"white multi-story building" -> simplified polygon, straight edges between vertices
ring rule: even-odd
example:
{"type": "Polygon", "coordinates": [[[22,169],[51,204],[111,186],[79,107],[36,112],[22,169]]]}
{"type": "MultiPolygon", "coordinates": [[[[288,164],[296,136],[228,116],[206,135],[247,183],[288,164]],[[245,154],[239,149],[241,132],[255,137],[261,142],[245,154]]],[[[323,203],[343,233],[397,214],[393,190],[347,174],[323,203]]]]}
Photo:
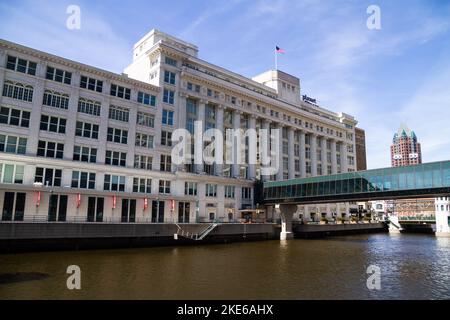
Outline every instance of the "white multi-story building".
{"type": "MultiPolygon", "coordinates": [[[[355,120],[351,115],[334,113],[300,99],[300,79],[280,71],[270,71],[249,79],[199,59],[197,47],[154,29],[134,46],[132,64],[120,75],[5,41],[0,40],[0,83],[2,90],[0,101],[0,203],[3,221],[17,220],[56,221],[189,222],[218,220],[226,222],[242,218],[242,213],[255,209],[253,189],[255,180],[286,179],[355,171],[355,120]],[[205,129],[250,128],[280,128],[282,132],[280,163],[282,167],[275,176],[261,176],[259,165],[225,164],[176,166],[171,163],[172,132],[178,128],[193,130],[195,121],[203,121],[205,129]]],[[[349,204],[299,207],[304,217],[313,213],[349,213],[349,204]]]]}

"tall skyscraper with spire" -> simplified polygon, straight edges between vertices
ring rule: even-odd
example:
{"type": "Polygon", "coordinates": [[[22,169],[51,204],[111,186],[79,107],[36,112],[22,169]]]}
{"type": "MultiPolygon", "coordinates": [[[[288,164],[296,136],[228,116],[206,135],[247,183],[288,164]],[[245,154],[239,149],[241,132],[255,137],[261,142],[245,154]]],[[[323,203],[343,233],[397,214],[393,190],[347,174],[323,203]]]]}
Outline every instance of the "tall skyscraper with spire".
{"type": "Polygon", "coordinates": [[[400,127],[398,131],[394,136],[393,140],[393,144],[391,146],[391,163],[392,167],[406,166],[420,164],[422,163],[421,146],[414,131],[410,130],[407,126],[403,124],[400,127]]]}
{"type": "MultiPolygon", "coordinates": [[[[414,131],[410,130],[405,124],[402,124],[396,133],[395,133],[391,147],[391,162],[393,167],[407,166],[421,164],[422,162],[421,146],[414,131]]],[[[431,198],[422,198],[420,199],[412,199],[394,200],[390,205],[392,206],[394,213],[400,217],[405,216],[430,216],[434,215],[435,207],[435,200],[431,198]]]]}

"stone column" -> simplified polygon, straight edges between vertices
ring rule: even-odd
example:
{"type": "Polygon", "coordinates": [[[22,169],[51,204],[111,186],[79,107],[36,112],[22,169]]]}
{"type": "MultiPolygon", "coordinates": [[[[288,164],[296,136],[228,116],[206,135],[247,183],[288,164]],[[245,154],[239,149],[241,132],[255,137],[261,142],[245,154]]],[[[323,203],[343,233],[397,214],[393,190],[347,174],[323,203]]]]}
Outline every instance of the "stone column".
{"type": "Polygon", "coordinates": [[[305,133],[306,132],[302,131],[300,133],[300,167],[301,177],[304,178],[306,177],[306,166],[305,143],[305,133]]]}
{"type": "MultiPolygon", "coordinates": [[[[254,180],[256,177],[256,163],[251,163],[251,161],[252,155],[256,161],[256,154],[257,150],[256,145],[256,141],[249,141],[248,149],[249,155],[249,164],[248,162],[249,178],[250,180],[254,180]],[[253,145],[255,148],[250,147],[253,145]]],[[[252,130],[256,130],[256,118],[257,117],[252,114],[249,119],[249,129],[252,130]]]]}
{"type": "MultiPolygon", "coordinates": [[[[265,146],[262,142],[260,138],[261,167],[261,168],[269,166],[273,164],[269,163],[269,162],[271,158],[270,143],[270,120],[264,119],[262,122],[262,128],[263,130],[267,130],[267,143],[265,146]]],[[[261,173],[261,180],[264,181],[268,181],[270,176],[266,175],[262,175],[262,170],[261,173]]]]}
{"type": "Polygon", "coordinates": [[[347,144],[344,142],[342,142],[341,145],[341,152],[340,150],[341,158],[341,172],[344,173],[348,172],[348,165],[347,152],[348,152],[347,148],[347,144]]]}
{"type": "Polygon", "coordinates": [[[187,107],[186,109],[187,103],[187,95],[184,93],[179,92],[179,98],[178,109],[176,113],[175,111],[175,115],[177,118],[178,124],[178,128],[186,128],[186,121],[187,107]]]}
{"type": "Polygon", "coordinates": [[[326,175],[328,174],[327,170],[328,166],[327,155],[327,141],[326,137],[322,137],[321,140],[321,155],[322,161],[321,159],[322,167],[322,175],[326,175]]]}
{"type": "Polygon", "coordinates": [[[311,134],[310,144],[311,152],[311,172],[312,176],[317,176],[317,135],[315,134],[311,134]]]}
{"type": "MultiPolygon", "coordinates": [[[[178,109],[174,116],[176,117],[179,129],[187,129],[187,95],[184,93],[179,92],[179,96],[178,109]]],[[[184,162],[176,166],[176,171],[180,172],[184,172],[185,171],[185,167],[186,161],[184,161],[184,162]]],[[[190,154],[192,149],[186,150],[191,147],[185,143],[186,152],[190,154]]]]}
{"type": "MultiPolygon", "coordinates": [[[[225,139],[224,124],[224,106],[222,105],[218,105],[217,107],[216,122],[216,129],[217,129],[221,132],[223,137],[222,146],[216,146],[218,147],[222,147],[222,150],[223,148],[225,139]]],[[[215,165],[215,171],[218,176],[223,176],[223,166],[224,156],[222,156],[222,163],[218,164],[217,162],[215,165]]],[[[223,154],[224,154],[225,150],[223,150],[223,154]]]]}
{"type": "Polygon", "coordinates": [[[279,167],[279,169],[277,175],[277,181],[279,181],[284,180],[284,176],[283,171],[284,171],[283,162],[283,129],[284,125],[280,124],[278,124],[279,134],[279,143],[278,150],[276,150],[276,153],[278,157],[279,167]]]}
{"type": "Polygon", "coordinates": [[[331,162],[332,174],[336,174],[337,172],[337,162],[336,145],[336,140],[332,139],[334,140],[331,140],[331,162]]]}
{"type": "MultiPolygon", "coordinates": [[[[202,136],[205,130],[205,115],[206,101],[204,100],[199,100],[198,108],[197,121],[201,122],[202,134],[202,136]]],[[[195,164],[195,173],[200,174],[204,173],[204,164],[202,160],[201,163],[199,163],[195,164]]],[[[200,150],[200,152],[203,152],[203,143],[202,139],[195,139],[195,150],[200,150]]],[[[200,161],[200,159],[196,159],[196,163],[200,161]]]]}
{"type": "Polygon", "coordinates": [[[288,130],[288,138],[289,158],[289,179],[294,179],[295,177],[295,158],[294,145],[295,147],[294,137],[295,131],[293,127],[289,127],[288,130]]]}
{"type": "MultiPolygon", "coordinates": [[[[236,152],[238,147],[240,147],[241,146],[237,144],[242,142],[241,141],[237,143],[235,138],[233,137],[234,154],[233,155],[232,173],[232,177],[237,178],[240,176],[240,165],[241,159],[239,158],[238,160],[237,152],[236,152]]],[[[241,128],[241,116],[242,112],[238,111],[234,111],[233,114],[233,129],[236,130],[240,130],[241,128]]]]}

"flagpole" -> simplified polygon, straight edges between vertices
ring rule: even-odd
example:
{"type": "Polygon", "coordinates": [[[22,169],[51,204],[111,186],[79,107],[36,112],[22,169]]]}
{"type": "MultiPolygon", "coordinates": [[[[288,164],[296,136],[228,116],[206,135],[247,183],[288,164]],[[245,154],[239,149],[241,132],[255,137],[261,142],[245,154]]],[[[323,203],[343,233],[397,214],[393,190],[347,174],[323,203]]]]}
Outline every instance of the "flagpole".
{"type": "Polygon", "coordinates": [[[275,51],[275,71],[279,70],[278,69],[278,54],[276,49],[275,51]]]}

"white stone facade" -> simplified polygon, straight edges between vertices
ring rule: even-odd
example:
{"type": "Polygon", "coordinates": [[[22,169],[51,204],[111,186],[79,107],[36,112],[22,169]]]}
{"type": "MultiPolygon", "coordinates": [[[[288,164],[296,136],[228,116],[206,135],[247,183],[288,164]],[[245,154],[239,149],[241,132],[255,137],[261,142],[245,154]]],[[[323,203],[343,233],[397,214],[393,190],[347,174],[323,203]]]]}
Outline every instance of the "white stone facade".
{"type": "MultiPolygon", "coordinates": [[[[122,76],[5,41],[0,40],[0,84],[2,88],[0,122],[0,205],[7,220],[45,220],[50,216],[57,220],[139,221],[160,222],[235,221],[241,218],[240,210],[254,208],[254,180],[285,179],[351,171],[355,170],[355,118],[345,114],[338,114],[300,100],[300,80],[280,71],[269,72],[252,80],[198,59],[198,47],[154,30],[136,44],[133,53],[133,61],[122,76]],[[227,128],[282,128],[282,151],[279,159],[284,168],[275,176],[261,176],[259,165],[174,166],[171,162],[170,134],[177,128],[189,128],[193,120],[203,121],[204,127],[227,128]]],[[[348,203],[332,207],[349,212],[348,203]]]]}
{"type": "Polygon", "coordinates": [[[436,236],[450,236],[450,197],[439,197],[435,199],[435,203],[436,209],[435,213],[436,217],[436,236]]]}

